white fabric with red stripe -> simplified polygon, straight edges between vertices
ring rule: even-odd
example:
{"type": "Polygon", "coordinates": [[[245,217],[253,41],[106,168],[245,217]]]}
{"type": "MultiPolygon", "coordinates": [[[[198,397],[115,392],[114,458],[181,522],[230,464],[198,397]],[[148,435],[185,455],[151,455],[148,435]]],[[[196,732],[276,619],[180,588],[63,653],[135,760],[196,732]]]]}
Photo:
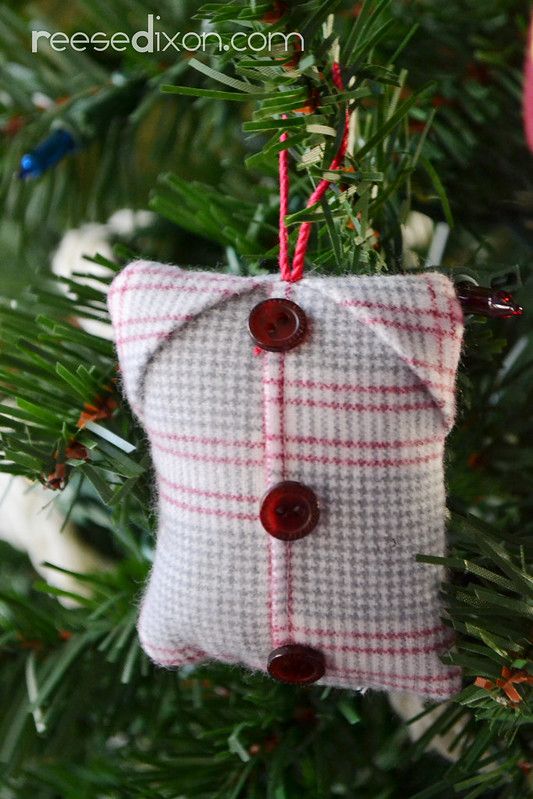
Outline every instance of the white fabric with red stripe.
{"type": "Polygon", "coordinates": [[[160,517],[154,566],[140,606],[139,632],[144,649],[160,665],[173,666],[212,658],[264,671],[270,651],[287,643],[303,643],[323,652],[327,671],[319,684],[406,690],[442,700],[460,688],[460,671],[442,664],[440,656],[453,641],[438,599],[442,570],[416,562],[416,553],[443,555],[445,548],[444,442],[455,416],[455,379],[463,332],[462,312],[451,281],[443,275],[308,277],[290,285],[274,275],[246,277],[199,272],[146,262],[133,262],[113,281],[109,299],[125,394],[148,434],[155,470],[160,517]],[[295,480],[313,489],[320,503],[320,519],[316,529],[299,541],[282,541],[267,534],[259,522],[259,507],[266,490],[281,480],[295,480]],[[307,316],[310,331],[302,343],[286,353],[257,350],[246,329],[250,310],[269,297],[285,297],[297,303],[307,316]]]}

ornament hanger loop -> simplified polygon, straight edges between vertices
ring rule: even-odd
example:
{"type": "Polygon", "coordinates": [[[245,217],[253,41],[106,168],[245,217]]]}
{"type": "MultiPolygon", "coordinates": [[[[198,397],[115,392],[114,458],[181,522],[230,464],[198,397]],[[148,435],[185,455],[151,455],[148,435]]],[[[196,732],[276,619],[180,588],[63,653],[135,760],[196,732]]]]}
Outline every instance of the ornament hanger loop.
{"type": "MultiPolygon", "coordinates": [[[[279,156],[280,202],[279,229],[279,266],[282,279],[289,282],[296,282],[303,277],[305,258],[312,228],[312,222],[305,222],[300,226],[293,261],[291,266],[289,252],[289,235],[286,223],[289,207],[289,192],[290,188],[289,165],[289,149],[282,149],[279,156]]],[[[341,145],[330,166],[328,171],[337,171],[342,164],[347,151],[349,134],[350,111],[346,107],[344,130],[341,145]]],[[[306,207],[310,208],[321,200],[331,184],[331,180],[323,179],[318,185],[308,201],[306,207]]],[[[344,86],[339,63],[334,62],[332,69],[333,81],[339,91],[344,91],[344,86]]],[[[288,141],[288,135],[285,131],[280,138],[280,142],[288,141]]],[[[285,120],[288,115],[282,115],[285,120]]]]}

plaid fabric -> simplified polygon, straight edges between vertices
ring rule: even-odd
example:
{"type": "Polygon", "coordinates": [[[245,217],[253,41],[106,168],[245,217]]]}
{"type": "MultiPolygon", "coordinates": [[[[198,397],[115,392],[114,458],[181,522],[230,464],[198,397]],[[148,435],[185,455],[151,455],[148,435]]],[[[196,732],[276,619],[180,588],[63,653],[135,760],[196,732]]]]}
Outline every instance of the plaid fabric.
{"type": "Polygon", "coordinates": [[[452,644],[449,628],[442,624],[438,593],[443,574],[437,567],[416,563],[416,553],[443,555],[445,548],[444,438],[454,422],[454,384],[463,330],[462,313],[451,282],[443,275],[355,277],[309,277],[291,285],[274,276],[246,277],[196,272],[148,262],[133,262],[113,282],[109,299],[125,393],[148,434],[155,470],[160,517],[154,566],[142,601],[138,626],[142,645],[152,660],[167,667],[214,658],[264,672],[270,650],[289,642],[305,643],[324,652],[327,671],[320,684],[404,690],[443,700],[460,689],[460,671],[442,664],[438,656],[452,644]],[[257,518],[262,496],[268,488],[283,479],[299,481],[312,488],[321,503],[320,525],[308,537],[287,543],[268,536],[257,518]],[[305,311],[311,327],[307,340],[287,353],[256,351],[246,329],[250,309],[267,297],[288,297],[305,311]]]}

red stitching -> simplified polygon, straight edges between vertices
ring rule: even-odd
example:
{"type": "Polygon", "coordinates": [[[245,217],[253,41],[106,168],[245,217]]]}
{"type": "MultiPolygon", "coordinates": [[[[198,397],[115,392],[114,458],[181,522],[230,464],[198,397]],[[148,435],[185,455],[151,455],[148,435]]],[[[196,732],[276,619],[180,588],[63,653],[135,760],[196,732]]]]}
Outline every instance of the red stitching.
{"type": "Polygon", "coordinates": [[[441,652],[448,648],[454,642],[451,640],[417,647],[389,647],[385,648],[375,647],[360,647],[344,645],[322,644],[322,648],[336,652],[355,653],[373,655],[403,655],[426,654],[437,652],[441,652]]]}
{"type": "MultiPolygon", "coordinates": [[[[175,287],[185,291],[189,290],[179,286],[180,282],[198,281],[200,283],[204,282],[209,285],[215,282],[220,283],[227,283],[228,286],[242,285],[242,277],[233,277],[230,275],[225,275],[196,272],[184,272],[173,267],[149,267],[141,264],[138,268],[129,267],[122,273],[125,277],[126,282],[131,277],[143,277],[147,275],[155,277],[165,277],[173,281],[175,287]]],[[[107,296],[111,297],[116,293],[121,293],[124,287],[113,283],[110,288],[107,296]]],[[[248,283],[251,288],[266,284],[266,280],[252,279],[248,278],[248,283]]],[[[198,287],[196,291],[204,291],[204,287],[198,287]]]]}
{"type": "Polygon", "coordinates": [[[241,447],[248,449],[264,449],[264,444],[262,440],[257,442],[227,439],[212,437],[208,437],[192,435],[183,435],[170,433],[146,426],[146,430],[150,436],[164,438],[165,440],[178,441],[186,443],[197,443],[216,446],[241,447]]]}
{"type": "Polygon", "coordinates": [[[208,515],[244,521],[257,521],[257,514],[248,514],[228,511],[226,510],[206,508],[202,506],[196,506],[176,500],[172,497],[168,496],[164,492],[160,492],[160,497],[166,502],[181,509],[191,512],[203,515],[208,515]]]}
{"type": "MultiPolygon", "coordinates": [[[[284,393],[285,371],[285,356],[282,352],[279,357],[279,372],[280,376],[279,380],[280,390],[277,397],[279,405],[279,418],[280,440],[281,444],[280,451],[280,472],[281,480],[285,480],[285,416],[284,393]]],[[[269,401],[267,397],[267,402],[269,401]]]]}
{"type": "MultiPolygon", "coordinates": [[[[271,484],[273,480],[272,460],[281,463],[281,471],[283,468],[283,435],[280,433],[277,440],[279,440],[281,445],[281,452],[272,452],[270,448],[266,448],[266,458],[268,467],[267,480],[267,485],[271,484]]],[[[266,414],[266,406],[269,404],[274,404],[278,410],[283,406],[282,396],[280,391],[274,396],[267,397],[266,392],[266,377],[263,381],[263,402],[266,414]]],[[[269,364],[273,356],[269,352],[265,357],[265,364],[269,364]]],[[[281,429],[281,414],[278,414],[278,429],[281,429]]],[[[270,429],[267,424],[264,429],[270,429]]]]}
{"type": "MultiPolygon", "coordinates": [[[[442,443],[444,439],[442,435],[421,439],[395,440],[359,441],[323,438],[311,436],[285,435],[285,441],[292,443],[349,448],[362,449],[376,449],[381,450],[419,447],[442,443]]],[[[197,443],[216,446],[239,447],[247,449],[264,449],[263,441],[251,441],[235,440],[168,433],[162,430],[146,427],[148,434],[152,437],[158,437],[170,441],[178,441],[186,443],[197,443]]],[[[279,434],[264,434],[264,440],[269,441],[280,441],[279,434]]]]}
{"type": "MultiPolygon", "coordinates": [[[[279,393],[280,435],[281,479],[285,480],[286,454],[286,443],[285,438],[286,434],[285,423],[285,388],[286,370],[285,353],[283,352],[279,355],[280,361],[280,369],[279,376],[280,380],[279,393]]],[[[283,549],[285,558],[286,600],[287,625],[289,629],[289,635],[291,635],[292,627],[292,548],[291,542],[284,542],[283,549]]],[[[292,285],[286,284],[284,289],[285,299],[290,299],[292,295],[292,285]]]]}
{"type": "MultiPolygon", "coordinates": [[[[316,636],[367,638],[381,640],[403,640],[411,638],[421,638],[445,632],[449,634],[451,629],[441,624],[435,627],[412,630],[386,632],[352,631],[345,631],[329,630],[321,628],[299,627],[294,627],[293,631],[307,635],[316,636]]],[[[282,627],[275,627],[276,632],[287,632],[286,628],[282,627]]]]}
{"type": "MultiPolygon", "coordinates": [[[[263,468],[264,472],[266,485],[270,486],[272,478],[270,455],[269,449],[266,444],[267,429],[266,381],[270,362],[270,355],[265,351],[263,358],[262,371],[262,429],[263,439],[265,443],[263,468]]],[[[275,645],[274,622],[274,606],[273,602],[274,590],[273,544],[272,539],[270,535],[266,535],[268,559],[267,568],[268,585],[267,590],[267,600],[269,631],[270,640],[273,647],[275,645]]]]}
{"type": "Polygon", "coordinates": [[[269,631],[270,639],[273,646],[275,642],[273,611],[273,564],[272,541],[271,536],[267,535],[268,559],[267,569],[268,581],[268,590],[267,605],[268,609],[269,631]]]}
{"type": "MultiPolygon", "coordinates": [[[[423,439],[403,440],[394,440],[389,442],[385,440],[371,441],[360,441],[320,438],[312,436],[286,436],[286,441],[293,443],[325,446],[342,447],[360,449],[376,449],[383,450],[419,447],[442,443],[444,439],[442,435],[423,439]]],[[[279,438],[273,434],[266,439],[274,439],[279,438]]]]}
{"type": "MultiPolygon", "coordinates": [[[[232,291],[229,289],[220,289],[209,286],[208,288],[195,286],[180,286],[175,282],[170,284],[156,283],[148,283],[120,286],[116,286],[113,291],[113,296],[115,293],[124,294],[133,291],[155,290],[160,291],[174,291],[178,290],[182,293],[192,293],[215,294],[227,297],[232,297],[238,295],[240,291],[232,291]]],[[[129,277],[128,273],[126,272],[127,277],[129,277]]]]}
{"type": "Polygon", "coordinates": [[[247,467],[254,466],[261,466],[264,461],[257,459],[244,459],[221,456],[211,456],[185,452],[164,447],[158,443],[152,442],[152,447],[160,451],[175,457],[179,457],[199,462],[224,464],[247,467]]]}
{"type": "Polygon", "coordinates": [[[419,680],[423,682],[446,682],[455,681],[460,672],[447,675],[407,675],[361,670],[356,668],[350,669],[339,669],[334,667],[327,670],[326,674],[332,671],[340,675],[348,676],[354,674],[359,675],[362,679],[374,677],[397,680],[418,682],[419,680]]]}
{"type": "Polygon", "coordinates": [[[409,365],[415,366],[419,366],[423,368],[430,369],[440,373],[447,374],[454,377],[456,373],[454,369],[447,367],[436,365],[426,361],[418,359],[412,358],[410,359],[406,358],[402,358],[403,362],[409,365]]]}
{"type": "MultiPolygon", "coordinates": [[[[317,389],[321,390],[342,391],[350,391],[364,393],[388,393],[400,395],[419,392],[423,393],[426,386],[437,388],[445,391],[454,392],[454,387],[448,384],[427,381],[414,386],[409,385],[407,386],[373,385],[367,386],[351,384],[328,383],[310,380],[303,380],[287,380],[286,384],[293,387],[317,389]]],[[[266,382],[271,385],[277,385],[278,381],[273,378],[269,378],[266,382]]]]}
{"type": "MultiPolygon", "coordinates": [[[[362,412],[388,413],[418,411],[423,410],[433,410],[436,406],[440,408],[445,406],[445,402],[436,400],[424,402],[393,405],[383,404],[343,403],[334,401],[316,400],[304,398],[287,398],[284,403],[300,407],[316,407],[328,409],[362,412]]],[[[279,397],[275,396],[266,399],[268,403],[279,402],[279,397]]]]}
{"type": "Polygon", "coordinates": [[[445,319],[458,323],[463,321],[461,317],[453,315],[453,313],[440,311],[434,308],[426,309],[411,308],[407,306],[402,306],[391,304],[382,303],[363,300],[345,300],[340,304],[344,307],[357,307],[403,313],[401,314],[411,314],[417,316],[422,315],[428,315],[434,318],[445,319]]]}
{"type": "Polygon", "coordinates": [[[293,635],[293,604],[294,596],[293,573],[293,542],[289,541],[285,543],[287,578],[287,620],[288,634],[291,640],[293,635]]]}
{"type": "Polygon", "coordinates": [[[325,465],[330,465],[350,467],[399,467],[413,465],[419,465],[431,462],[431,461],[440,460],[442,456],[441,451],[423,456],[417,456],[409,458],[378,460],[380,459],[345,459],[323,456],[299,454],[297,455],[288,455],[287,459],[300,463],[317,463],[325,465]]]}
{"type": "MultiPolygon", "coordinates": [[[[437,305],[438,301],[437,295],[433,286],[428,278],[426,282],[426,287],[431,299],[431,302],[434,307],[437,305]]],[[[438,335],[438,354],[439,366],[442,367],[444,359],[443,341],[442,336],[438,335]]]]}
{"type": "Polygon", "coordinates": [[[148,340],[160,340],[169,339],[172,335],[174,331],[170,330],[168,331],[163,331],[140,334],[135,334],[130,336],[120,337],[115,339],[115,343],[117,347],[130,343],[148,340]]]}
{"type": "Polygon", "coordinates": [[[168,315],[141,317],[135,317],[116,322],[114,325],[115,328],[119,328],[137,324],[146,324],[161,323],[169,321],[190,321],[195,318],[194,315],[190,315],[168,314],[168,315]]]}
{"type": "MultiPolygon", "coordinates": [[[[388,459],[346,459],[324,456],[300,454],[296,455],[286,454],[285,459],[295,463],[319,463],[325,465],[332,465],[350,467],[397,467],[424,464],[441,458],[441,452],[420,456],[408,458],[388,459]]],[[[263,461],[252,459],[244,459],[210,455],[203,455],[174,450],[152,442],[154,448],[169,455],[204,463],[226,464],[245,467],[250,466],[261,466],[263,461]]]]}
{"type": "Polygon", "coordinates": [[[456,340],[461,337],[457,331],[453,330],[444,330],[441,328],[400,322],[396,320],[389,320],[381,318],[370,318],[366,317],[360,320],[367,325],[381,325],[411,332],[415,332],[435,335],[440,338],[445,337],[456,340]]]}
{"type": "Polygon", "coordinates": [[[234,494],[215,491],[210,491],[186,486],[171,481],[160,475],[158,475],[158,479],[170,487],[178,491],[208,498],[227,500],[246,503],[257,503],[260,498],[249,495],[234,494]]]}

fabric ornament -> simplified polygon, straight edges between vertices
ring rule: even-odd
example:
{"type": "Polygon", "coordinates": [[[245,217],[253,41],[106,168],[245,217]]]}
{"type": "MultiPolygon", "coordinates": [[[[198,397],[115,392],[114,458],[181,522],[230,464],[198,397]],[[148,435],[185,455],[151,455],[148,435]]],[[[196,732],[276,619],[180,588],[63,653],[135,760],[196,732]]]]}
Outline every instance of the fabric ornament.
{"type": "Polygon", "coordinates": [[[153,661],[168,668],[213,659],[264,672],[286,683],[393,689],[442,700],[460,690],[460,669],[442,663],[440,657],[454,642],[438,597],[444,571],[416,561],[417,553],[441,556],[445,553],[445,492],[443,464],[445,437],[454,423],[456,374],[463,332],[463,315],[452,281],[439,273],[405,276],[309,276],[292,283],[275,275],[246,277],[187,270],[138,260],[115,278],[108,297],[126,396],[150,439],[160,516],[155,559],[141,605],[138,626],[142,646],[153,661]]]}

